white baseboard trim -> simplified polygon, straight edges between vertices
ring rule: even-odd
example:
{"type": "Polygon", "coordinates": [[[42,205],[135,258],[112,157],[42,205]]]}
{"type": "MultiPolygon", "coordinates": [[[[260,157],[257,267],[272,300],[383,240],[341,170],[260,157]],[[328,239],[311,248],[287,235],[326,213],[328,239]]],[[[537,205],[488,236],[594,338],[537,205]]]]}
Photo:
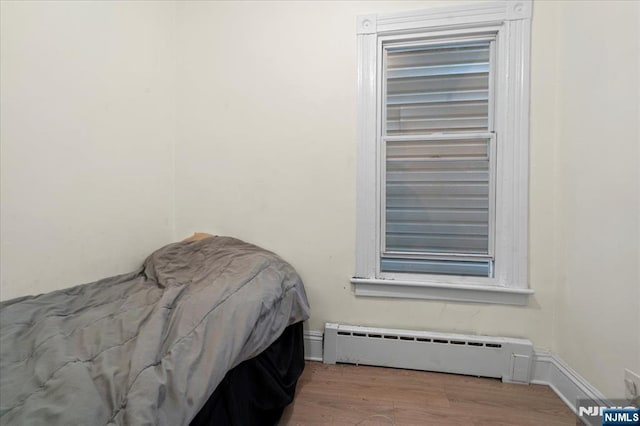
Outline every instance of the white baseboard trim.
{"type": "Polygon", "coordinates": [[[531,383],[547,385],[553,390],[574,413],[577,413],[577,399],[589,399],[602,405],[605,405],[605,396],[579,374],[556,355],[547,351],[539,350],[534,350],[534,363],[531,383]]]}
{"type": "MultiPolygon", "coordinates": [[[[573,412],[577,413],[576,399],[589,399],[604,404],[605,396],[579,374],[556,355],[545,350],[535,349],[531,379],[531,383],[549,386],[573,412]]],[[[305,360],[323,362],[323,335],[322,331],[304,330],[305,360]]]]}
{"type": "Polygon", "coordinates": [[[320,331],[311,331],[305,330],[303,334],[304,346],[305,360],[323,362],[323,333],[320,331]]]}

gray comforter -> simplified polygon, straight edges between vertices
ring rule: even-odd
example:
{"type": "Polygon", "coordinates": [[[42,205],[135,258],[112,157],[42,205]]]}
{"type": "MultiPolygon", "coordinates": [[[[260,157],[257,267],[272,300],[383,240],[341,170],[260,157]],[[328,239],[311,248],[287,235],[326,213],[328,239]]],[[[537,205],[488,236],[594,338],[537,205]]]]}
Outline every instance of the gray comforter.
{"type": "Polygon", "coordinates": [[[288,325],[307,319],[309,308],[302,282],[292,267],[274,254],[233,238],[215,237],[198,241],[170,244],[152,254],[139,271],[47,294],[0,302],[0,425],[101,425],[116,424],[139,425],[185,425],[194,417],[229,369],[266,349],[288,325]]]}

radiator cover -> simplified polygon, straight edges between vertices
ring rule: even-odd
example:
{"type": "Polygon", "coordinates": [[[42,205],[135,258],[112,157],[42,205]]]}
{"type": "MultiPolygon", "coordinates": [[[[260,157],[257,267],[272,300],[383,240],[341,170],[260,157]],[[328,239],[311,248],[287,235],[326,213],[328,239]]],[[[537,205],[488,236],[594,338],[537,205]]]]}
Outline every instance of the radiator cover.
{"type": "Polygon", "coordinates": [[[470,335],[365,327],[327,323],[324,332],[323,362],[329,364],[342,363],[359,364],[451,373],[486,377],[501,378],[504,382],[529,383],[533,356],[533,346],[530,340],[513,338],[470,335]]]}

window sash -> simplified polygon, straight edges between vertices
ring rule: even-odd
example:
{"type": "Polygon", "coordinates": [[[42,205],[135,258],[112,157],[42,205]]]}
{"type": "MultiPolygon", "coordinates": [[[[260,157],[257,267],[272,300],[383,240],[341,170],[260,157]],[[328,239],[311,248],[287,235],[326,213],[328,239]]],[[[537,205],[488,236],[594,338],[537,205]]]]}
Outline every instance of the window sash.
{"type": "Polygon", "coordinates": [[[414,257],[440,259],[472,260],[481,258],[493,259],[494,255],[495,240],[496,174],[496,135],[492,133],[481,133],[461,135],[457,134],[402,137],[381,137],[382,142],[380,148],[380,198],[379,202],[380,218],[380,256],[406,256],[410,254],[414,257]],[[474,140],[488,140],[487,153],[489,165],[488,190],[488,248],[486,254],[470,252],[465,253],[457,252],[418,252],[414,251],[406,252],[388,249],[386,240],[387,228],[387,143],[398,141],[438,141],[443,140],[458,141],[474,140]]]}
{"type": "Polygon", "coordinates": [[[491,278],[493,274],[493,260],[477,261],[444,260],[383,257],[381,259],[381,275],[385,277],[388,276],[395,278],[400,276],[404,277],[413,276],[429,275],[438,276],[460,276],[480,278],[491,278]]]}
{"type": "Polygon", "coordinates": [[[479,37],[470,39],[466,38],[447,38],[439,41],[427,40],[420,43],[382,42],[382,55],[384,119],[382,123],[382,136],[459,132],[490,132],[493,128],[492,117],[493,101],[492,66],[495,62],[494,53],[495,38],[479,37]],[[396,111],[397,117],[388,115],[390,111],[396,111]]]}
{"type": "MultiPolygon", "coordinates": [[[[496,136],[494,131],[495,79],[496,49],[496,35],[487,35],[456,37],[447,37],[439,39],[417,39],[414,35],[407,40],[395,36],[392,40],[379,39],[378,47],[380,52],[378,64],[378,113],[379,193],[379,218],[378,259],[376,267],[378,276],[415,275],[415,271],[383,272],[383,262],[398,265],[391,259],[405,259],[409,264],[414,259],[434,262],[434,271],[447,270],[439,266],[442,262],[460,265],[485,264],[489,275],[468,275],[476,277],[493,277],[494,263],[496,187],[495,177],[496,171],[496,136]],[[439,251],[411,251],[407,252],[390,250],[387,245],[387,147],[389,143],[402,141],[469,140],[488,140],[487,153],[489,165],[488,169],[488,240],[486,253],[439,251]],[[422,52],[447,47],[469,45],[481,46],[481,42],[488,43],[489,50],[488,82],[486,131],[476,132],[459,131],[427,132],[407,135],[389,134],[387,117],[389,101],[387,94],[387,86],[389,82],[387,62],[389,51],[398,52],[414,52],[418,55],[422,52]]],[[[469,269],[462,266],[459,270],[469,269]]],[[[468,276],[462,272],[460,276],[468,276]]]]}

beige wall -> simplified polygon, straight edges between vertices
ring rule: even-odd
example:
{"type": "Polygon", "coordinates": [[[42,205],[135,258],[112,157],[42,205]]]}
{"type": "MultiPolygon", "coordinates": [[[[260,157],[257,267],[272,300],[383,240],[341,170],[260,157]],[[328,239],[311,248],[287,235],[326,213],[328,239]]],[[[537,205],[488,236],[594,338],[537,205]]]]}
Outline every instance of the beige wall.
{"type": "Polygon", "coordinates": [[[237,236],[278,252],[298,269],[304,280],[314,313],[308,327],[319,331],[326,321],[371,325],[529,337],[537,346],[550,348],[554,298],[553,214],[554,206],[552,168],[554,139],[546,136],[556,117],[548,106],[554,102],[554,90],[545,83],[553,77],[552,25],[553,15],[542,6],[534,27],[534,94],[533,103],[531,251],[531,286],[537,291],[528,308],[440,302],[354,298],[349,279],[354,271],[356,128],[356,43],[355,22],[357,14],[402,11],[433,6],[428,2],[317,2],[249,3],[192,2],[179,4],[178,82],[177,209],[176,228],[179,236],[198,230],[237,236]]]}
{"type": "Polygon", "coordinates": [[[637,95],[637,3],[613,4],[602,2],[535,2],[532,53],[530,227],[530,286],[537,292],[527,308],[415,301],[354,298],[348,279],[353,271],[355,184],[355,15],[427,7],[431,3],[343,2],[339,3],[190,3],[179,5],[179,47],[177,186],[177,229],[179,235],[199,230],[235,235],[276,251],[293,263],[305,280],[314,312],[308,327],[320,330],[325,321],[528,337],[539,347],[556,351],[598,388],[610,396],[621,396],[623,367],[639,370],[638,221],[638,174],[637,95]],[[591,43],[594,36],[600,36],[594,49],[591,43]]]}
{"type": "Polygon", "coordinates": [[[639,153],[639,51],[639,2],[633,2],[566,2],[560,6],[558,23],[560,30],[557,45],[557,71],[561,83],[557,111],[560,123],[556,152],[558,171],[556,187],[558,192],[557,218],[557,254],[561,267],[556,279],[558,298],[556,330],[556,350],[561,357],[605,394],[611,396],[623,396],[623,367],[640,372],[640,329],[639,222],[640,218],[639,153]]]}
{"type": "Polygon", "coordinates": [[[175,9],[172,3],[120,2],[1,2],[1,18],[1,113],[1,266],[0,298],[5,299],[52,290],[133,270],[151,250],[170,240],[173,220],[172,157],[175,128],[175,9]]]}

